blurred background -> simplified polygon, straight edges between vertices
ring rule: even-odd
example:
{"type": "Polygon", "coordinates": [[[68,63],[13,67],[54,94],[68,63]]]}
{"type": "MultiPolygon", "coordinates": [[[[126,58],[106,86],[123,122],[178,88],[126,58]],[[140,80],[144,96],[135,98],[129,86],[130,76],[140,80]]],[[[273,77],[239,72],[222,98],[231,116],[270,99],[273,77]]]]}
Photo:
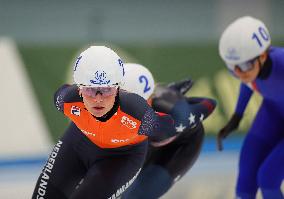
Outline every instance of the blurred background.
{"type": "Polygon", "coordinates": [[[0,144],[0,198],[10,199],[19,198],[30,198],[37,178],[52,145],[63,133],[68,122],[55,108],[53,104],[53,94],[60,85],[66,82],[72,83],[71,77],[73,64],[80,51],[87,46],[97,44],[103,44],[115,49],[125,62],[135,62],[147,66],[153,74],[157,82],[167,83],[189,77],[193,79],[195,83],[193,88],[188,92],[188,96],[205,96],[215,98],[218,102],[218,106],[210,118],[205,121],[206,137],[201,155],[197,162],[184,178],[179,181],[174,188],[167,193],[164,198],[218,199],[233,198],[238,156],[243,136],[247,130],[261,101],[260,96],[254,96],[247,109],[238,132],[225,141],[225,152],[216,152],[215,136],[218,131],[226,123],[233,112],[238,93],[238,82],[227,71],[218,54],[218,41],[221,34],[227,25],[237,18],[246,15],[250,15],[260,19],[264,22],[270,31],[272,39],[272,45],[284,46],[284,0],[278,0],[217,0],[213,1],[205,0],[181,0],[177,1],[163,0],[150,1],[124,0],[119,1],[103,0],[84,0],[80,1],[70,0],[53,1],[17,0],[10,1],[0,0],[0,80],[2,87],[0,123],[2,128],[0,144]]]}

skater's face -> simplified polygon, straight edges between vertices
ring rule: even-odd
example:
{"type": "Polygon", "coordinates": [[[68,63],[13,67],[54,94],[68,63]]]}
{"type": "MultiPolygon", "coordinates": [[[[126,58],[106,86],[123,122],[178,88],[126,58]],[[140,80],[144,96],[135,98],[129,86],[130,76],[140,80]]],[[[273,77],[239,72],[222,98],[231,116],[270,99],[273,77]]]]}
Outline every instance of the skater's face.
{"type": "Polygon", "coordinates": [[[265,53],[243,64],[237,65],[235,67],[233,72],[242,82],[247,83],[253,82],[257,77],[260,71],[262,66],[264,63],[267,57],[267,54],[265,53]]]}
{"type": "Polygon", "coordinates": [[[93,88],[87,87],[82,87],[84,88],[80,88],[80,95],[82,95],[83,101],[85,106],[90,113],[96,117],[101,117],[111,110],[114,104],[116,95],[118,91],[117,87],[97,87],[93,88]]]}
{"type": "Polygon", "coordinates": [[[260,66],[259,57],[251,62],[251,66],[248,70],[244,71],[238,66],[235,66],[234,72],[237,77],[243,82],[246,83],[253,82],[256,78],[260,70],[260,66]]]}

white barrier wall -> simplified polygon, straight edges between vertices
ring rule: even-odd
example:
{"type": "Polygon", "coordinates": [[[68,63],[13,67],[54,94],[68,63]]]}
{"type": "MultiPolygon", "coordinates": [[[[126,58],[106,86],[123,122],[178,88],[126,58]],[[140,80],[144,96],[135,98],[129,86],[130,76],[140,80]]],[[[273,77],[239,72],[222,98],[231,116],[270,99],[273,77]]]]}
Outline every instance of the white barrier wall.
{"type": "Polygon", "coordinates": [[[37,102],[26,71],[18,52],[15,44],[12,40],[5,38],[0,38],[0,83],[1,87],[0,102],[1,106],[0,113],[0,159],[21,158],[43,155],[47,153],[51,145],[51,140],[48,134],[48,131],[42,115],[40,111],[38,102],[37,102]]]}

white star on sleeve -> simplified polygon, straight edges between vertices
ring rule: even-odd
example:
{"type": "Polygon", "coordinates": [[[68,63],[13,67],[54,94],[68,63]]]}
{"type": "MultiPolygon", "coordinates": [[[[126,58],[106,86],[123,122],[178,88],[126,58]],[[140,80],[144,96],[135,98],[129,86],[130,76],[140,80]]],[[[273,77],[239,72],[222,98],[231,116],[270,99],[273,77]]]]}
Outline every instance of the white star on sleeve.
{"type": "Polygon", "coordinates": [[[190,124],[196,123],[195,122],[195,114],[194,116],[191,112],[190,115],[189,119],[188,117],[190,124]]]}
{"type": "Polygon", "coordinates": [[[176,131],[180,133],[183,132],[186,127],[182,125],[184,124],[180,123],[178,127],[175,127],[176,131]]]}
{"type": "Polygon", "coordinates": [[[199,117],[200,121],[203,121],[204,117],[204,114],[201,114],[200,119],[199,117]]]}

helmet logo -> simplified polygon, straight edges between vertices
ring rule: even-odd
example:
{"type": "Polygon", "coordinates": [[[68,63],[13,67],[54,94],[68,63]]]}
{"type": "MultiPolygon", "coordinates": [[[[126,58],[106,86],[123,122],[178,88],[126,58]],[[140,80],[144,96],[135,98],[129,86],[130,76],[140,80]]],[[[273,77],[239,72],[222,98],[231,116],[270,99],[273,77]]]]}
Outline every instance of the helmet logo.
{"type": "Polygon", "coordinates": [[[108,80],[106,76],[107,74],[103,71],[96,71],[95,74],[95,79],[89,81],[93,84],[102,85],[108,85],[110,82],[109,78],[108,80]]]}
{"type": "Polygon", "coordinates": [[[118,59],[118,62],[121,67],[122,67],[123,71],[123,75],[124,77],[125,73],[123,62],[121,59],[118,59]]]}
{"type": "Polygon", "coordinates": [[[236,49],[231,47],[227,49],[227,54],[225,55],[226,59],[233,60],[239,60],[240,58],[240,56],[238,54],[236,49]]]}
{"type": "Polygon", "coordinates": [[[74,67],[74,70],[72,71],[76,71],[77,68],[80,60],[81,60],[82,56],[83,55],[79,56],[76,60],[74,67]]]}

